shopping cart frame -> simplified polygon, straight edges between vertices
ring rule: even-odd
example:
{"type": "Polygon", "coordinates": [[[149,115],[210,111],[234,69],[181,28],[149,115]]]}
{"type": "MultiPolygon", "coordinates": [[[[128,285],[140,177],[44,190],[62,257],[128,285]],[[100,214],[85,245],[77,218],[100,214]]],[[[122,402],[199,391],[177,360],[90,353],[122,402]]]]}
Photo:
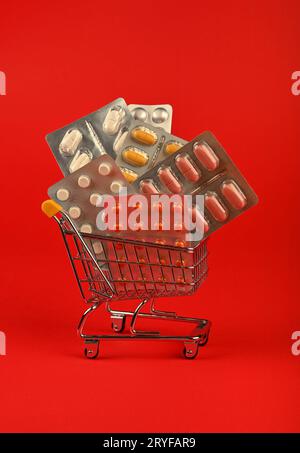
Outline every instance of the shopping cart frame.
{"type": "Polygon", "coordinates": [[[155,308],[155,297],[161,296],[186,295],[194,293],[207,276],[207,257],[206,240],[194,247],[178,247],[116,237],[109,237],[105,235],[94,235],[80,233],[73,221],[65,211],[56,203],[52,200],[47,200],[42,205],[42,209],[45,214],[55,220],[60,229],[81,295],[89,307],[82,315],[77,328],[78,335],[84,342],[84,353],[87,358],[94,359],[99,356],[99,343],[103,340],[121,340],[182,341],[184,345],[183,353],[185,358],[193,359],[197,356],[199,349],[208,343],[211,322],[206,319],[180,316],[173,312],[162,311],[155,308]],[[117,256],[113,263],[120,267],[121,265],[130,267],[137,266],[140,270],[141,266],[150,268],[152,278],[154,267],[159,269],[163,276],[165,270],[172,270],[173,280],[163,281],[156,279],[151,281],[134,279],[131,271],[132,280],[115,280],[109,267],[112,260],[103,252],[104,258],[99,260],[93,252],[92,241],[100,241],[105,251],[109,245],[114,249],[118,245],[125,253],[125,259],[120,260],[117,256]],[[146,318],[195,324],[193,331],[187,335],[163,335],[156,331],[141,330],[136,328],[137,319],[146,318]],[[126,247],[145,249],[149,258],[148,248],[153,249],[159,255],[159,249],[171,257],[175,254],[183,262],[182,256],[191,257],[197,261],[178,267],[170,259],[169,264],[153,263],[149,262],[141,264],[137,258],[134,262],[126,252],[126,247]],[[111,317],[113,334],[93,334],[85,332],[85,326],[88,318],[103,305],[111,317]],[[138,303],[133,311],[112,309],[111,304],[115,301],[137,299],[138,303]],[[174,276],[175,270],[181,271],[185,277],[187,273],[189,278],[184,277],[178,284],[174,276]],[[130,318],[129,333],[123,333],[127,317],[130,318]],[[138,297],[130,298],[131,293],[127,292],[129,285],[134,286],[133,294],[138,297]],[[141,292],[136,291],[138,284],[144,288],[141,292]],[[116,289],[119,284],[124,289],[122,293],[116,289]],[[83,270],[83,279],[80,273],[78,266],[83,270]],[[148,312],[141,311],[148,305],[148,312]],[[75,245],[75,254],[71,248],[75,245]],[[179,289],[183,291],[181,295],[179,289]]]}

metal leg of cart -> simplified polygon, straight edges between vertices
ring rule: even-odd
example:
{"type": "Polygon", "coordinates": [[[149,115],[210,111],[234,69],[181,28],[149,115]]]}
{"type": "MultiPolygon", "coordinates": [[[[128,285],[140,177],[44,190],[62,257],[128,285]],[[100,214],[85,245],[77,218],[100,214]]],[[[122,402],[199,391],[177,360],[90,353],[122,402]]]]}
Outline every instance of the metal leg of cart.
{"type": "Polygon", "coordinates": [[[84,313],[79,323],[78,330],[79,336],[84,340],[85,346],[84,352],[86,357],[93,359],[97,357],[99,353],[99,344],[101,340],[136,340],[141,339],[182,341],[184,345],[183,353],[186,359],[193,359],[197,356],[199,348],[205,346],[208,341],[211,324],[208,320],[204,319],[178,316],[177,313],[160,311],[155,308],[154,299],[143,299],[139,303],[134,311],[113,310],[110,305],[110,302],[106,302],[106,308],[110,315],[114,333],[110,335],[108,334],[93,335],[84,333],[84,326],[88,318],[94,311],[98,309],[102,302],[97,301],[88,309],[84,313]],[[136,324],[138,318],[146,318],[191,323],[196,325],[193,331],[188,335],[163,335],[158,332],[143,330],[136,330],[136,324]],[[127,317],[131,317],[129,332],[127,335],[122,333],[125,327],[127,317]],[[142,308],[148,303],[150,304],[150,308],[149,312],[141,312],[142,308]]]}

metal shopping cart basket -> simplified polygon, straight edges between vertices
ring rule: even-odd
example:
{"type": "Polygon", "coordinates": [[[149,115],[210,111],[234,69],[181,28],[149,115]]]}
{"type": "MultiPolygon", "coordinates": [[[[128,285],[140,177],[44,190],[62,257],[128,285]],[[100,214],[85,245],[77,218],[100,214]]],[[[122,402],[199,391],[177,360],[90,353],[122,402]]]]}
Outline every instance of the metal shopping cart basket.
{"type": "Polygon", "coordinates": [[[208,341],[211,322],[205,319],[178,316],[176,313],[157,310],[154,303],[155,297],[168,297],[190,295],[194,293],[207,276],[207,248],[206,241],[200,242],[196,247],[174,246],[165,245],[162,241],[151,243],[134,240],[127,240],[120,238],[80,233],[71,218],[58,204],[51,200],[47,200],[42,205],[43,212],[56,221],[62,234],[67,251],[82,297],[90,307],[82,315],[78,327],[78,334],[84,341],[85,346],[84,353],[87,358],[96,358],[99,353],[99,341],[104,340],[175,340],[184,342],[184,356],[189,359],[195,358],[198,353],[199,346],[204,346],[208,341]],[[191,323],[195,325],[194,329],[190,335],[163,335],[158,332],[137,329],[136,325],[138,318],[146,318],[191,323]],[[84,326],[91,313],[98,309],[103,304],[111,317],[113,333],[109,334],[89,334],[84,332],[84,326]],[[138,300],[136,308],[132,311],[114,310],[110,305],[115,301],[126,300],[138,300]],[[127,317],[130,321],[128,333],[123,333],[127,317]],[[147,312],[141,310],[148,304],[149,308],[147,312]]]}

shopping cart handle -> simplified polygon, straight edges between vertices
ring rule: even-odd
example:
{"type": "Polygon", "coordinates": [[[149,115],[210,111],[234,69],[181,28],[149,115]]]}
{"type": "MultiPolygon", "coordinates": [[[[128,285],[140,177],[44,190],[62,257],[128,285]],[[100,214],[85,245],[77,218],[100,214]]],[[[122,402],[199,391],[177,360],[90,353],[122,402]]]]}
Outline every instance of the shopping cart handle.
{"type": "Polygon", "coordinates": [[[54,201],[50,199],[48,199],[43,202],[41,206],[42,211],[50,218],[56,215],[57,213],[62,211],[63,209],[59,204],[54,201]]]}

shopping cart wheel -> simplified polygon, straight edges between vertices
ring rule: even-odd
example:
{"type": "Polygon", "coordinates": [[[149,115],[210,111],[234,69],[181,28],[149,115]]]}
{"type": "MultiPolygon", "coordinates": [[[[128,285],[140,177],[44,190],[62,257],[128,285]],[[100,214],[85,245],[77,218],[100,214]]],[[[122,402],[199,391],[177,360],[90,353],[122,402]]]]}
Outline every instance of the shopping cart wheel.
{"type": "Polygon", "coordinates": [[[99,341],[86,341],[86,346],[84,350],[84,354],[86,358],[91,359],[95,359],[98,357],[99,353],[99,341]]]}
{"type": "Polygon", "coordinates": [[[198,353],[199,347],[198,343],[186,342],[184,346],[183,353],[185,358],[188,359],[193,359],[197,357],[198,353]]]}
{"type": "Polygon", "coordinates": [[[111,316],[112,323],[111,325],[114,332],[120,333],[124,330],[126,321],[126,316],[111,316]]]}
{"type": "Polygon", "coordinates": [[[209,330],[204,336],[203,339],[200,339],[199,344],[200,347],[204,347],[207,343],[209,339],[209,332],[210,334],[209,330]]]}

